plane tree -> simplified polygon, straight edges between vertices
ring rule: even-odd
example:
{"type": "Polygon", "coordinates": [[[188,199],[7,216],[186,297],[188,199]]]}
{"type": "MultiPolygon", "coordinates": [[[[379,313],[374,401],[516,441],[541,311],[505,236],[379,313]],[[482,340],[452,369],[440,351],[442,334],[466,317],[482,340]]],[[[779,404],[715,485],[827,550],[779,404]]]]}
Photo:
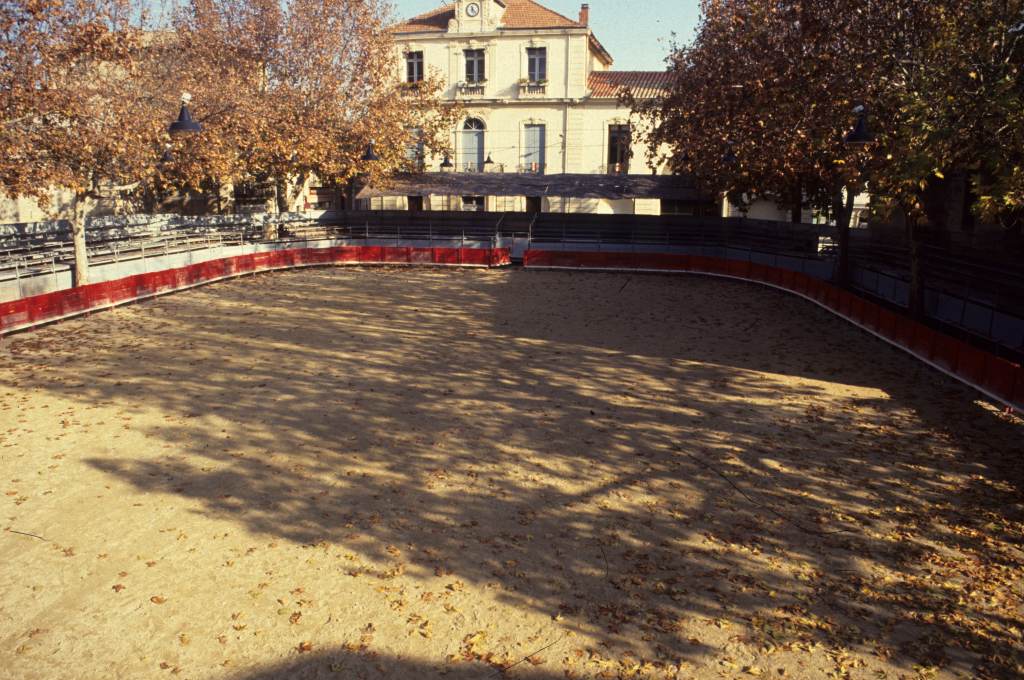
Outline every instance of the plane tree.
{"type": "Polygon", "coordinates": [[[883,0],[853,4],[827,0],[703,0],[701,22],[693,42],[677,47],[668,61],[673,84],[664,99],[636,107],[637,114],[652,123],[647,141],[652,151],[667,150],[667,162],[675,171],[689,173],[740,204],[766,198],[791,207],[794,221],[805,206],[833,215],[839,234],[838,282],[848,284],[849,227],[853,196],[870,186],[875,209],[897,215],[906,223],[911,248],[912,308],[919,313],[924,299],[920,247],[931,234],[923,227],[929,190],[955,169],[969,171],[979,214],[1019,225],[1022,174],[1021,61],[1024,27],[1021,1],[883,0]],[[854,145],[847,136],[860,111],[867,111],[868,133],[854,145]]]}
{"type": "Polygon", "coordinates": [[[35,197],[45,205],[55,187],[67,189],[73,194],[72,217],[76,286],[88,281],[88,262],[85,237],[85,216],[97,200],[136,186],[154,160],[149,154],[153,139],[160,136],[161,122],[138,114],[144,103],[132,79],[139,65],[145,11],[132,0],[1,0],[0,5],[0,149],[0,192],[10,197],[35,197]]]}

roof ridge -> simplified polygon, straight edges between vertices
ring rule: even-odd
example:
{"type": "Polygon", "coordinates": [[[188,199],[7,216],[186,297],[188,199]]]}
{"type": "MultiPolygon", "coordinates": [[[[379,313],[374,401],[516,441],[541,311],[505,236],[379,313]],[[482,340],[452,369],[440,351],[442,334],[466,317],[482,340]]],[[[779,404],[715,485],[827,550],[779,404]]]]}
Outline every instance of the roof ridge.
{"type": "MultiPolygon", "coordinates": [[[[497,26],[497,31],[515,31],[556,28],[569,29],[587,29],[597,48],[606,54],[606,50],[598,43],[589,26],[585,25],[558,12],[542,4],[536,0],[505,0],[503,4],[504,12],[497,26]]],[[[455,16],[457,5],[453,2],[448,2],[438,8],[398,22],[390,27],[391,31],[399,33],[424,31],[429,32],[444,32],[447,27],[444,20],[455,16]]]]}

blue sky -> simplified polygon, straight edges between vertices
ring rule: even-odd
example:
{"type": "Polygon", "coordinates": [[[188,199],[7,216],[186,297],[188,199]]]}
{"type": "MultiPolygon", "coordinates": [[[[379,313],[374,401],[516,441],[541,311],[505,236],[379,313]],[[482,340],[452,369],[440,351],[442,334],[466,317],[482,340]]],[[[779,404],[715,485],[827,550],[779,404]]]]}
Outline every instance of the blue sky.
{"type": "MultiPolygon", "coordinates": [[[[672,34],[675,33],[680,41],[687,42],[692,38],[699,13],[699,0],[590,0],[590,24],[597,37],[614,57],[614,70],[662,70],[665,66],[664,59],[668,52],[672,34]]],[[[393,0],[399,18],[408,18],[447,4],[444,0],[393,0]]],[[[541,4],[570,18],[577,18],[582,0],[538,0],[541,4]]]]}

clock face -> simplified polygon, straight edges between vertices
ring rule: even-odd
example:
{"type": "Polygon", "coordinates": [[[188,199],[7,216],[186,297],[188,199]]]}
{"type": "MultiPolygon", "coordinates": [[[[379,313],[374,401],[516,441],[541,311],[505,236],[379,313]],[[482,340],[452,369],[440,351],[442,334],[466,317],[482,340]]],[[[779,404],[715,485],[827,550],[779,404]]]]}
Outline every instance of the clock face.
{"type": "Polygon", "coordinates": [[[479,14],[480,8],[479,4],[475,3],[470,3],[466,8],[466,12],[469,17],[475,17],[479,14]]]}

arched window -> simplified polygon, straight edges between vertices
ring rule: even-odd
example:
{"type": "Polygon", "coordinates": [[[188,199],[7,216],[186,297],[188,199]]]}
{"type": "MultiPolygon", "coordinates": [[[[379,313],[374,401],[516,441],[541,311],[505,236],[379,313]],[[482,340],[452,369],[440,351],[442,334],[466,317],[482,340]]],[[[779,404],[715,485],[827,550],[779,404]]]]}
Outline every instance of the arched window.
{"type": "Polygon", "coordinates": [[[459,166],[461,170],[469,172],[482,172],[484,160],[484,146],[485,124],[478,118],[468,118],[464,124],[462,134],[461,156],[459,166]]]}

